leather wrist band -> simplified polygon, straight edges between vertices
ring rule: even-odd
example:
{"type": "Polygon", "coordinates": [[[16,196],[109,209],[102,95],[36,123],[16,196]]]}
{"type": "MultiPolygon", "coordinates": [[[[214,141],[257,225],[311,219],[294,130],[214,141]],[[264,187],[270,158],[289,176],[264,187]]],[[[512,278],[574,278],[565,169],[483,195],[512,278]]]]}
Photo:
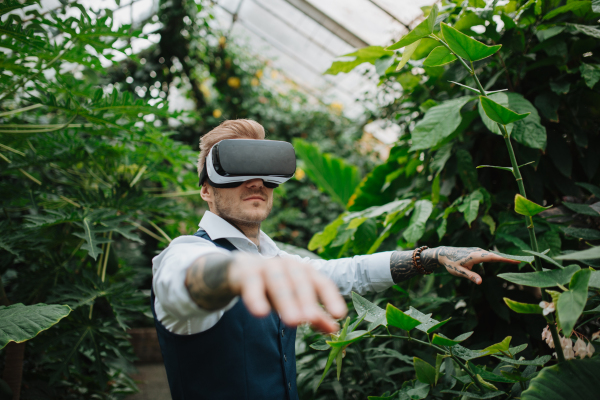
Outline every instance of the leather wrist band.
{"type": "Polygon", "coordinates": [[[424,275],[428,275],[434,272],[432,271],[428,271],[422,266],[421,261],[421,252],[429,248],[427,246],[423,246],[414,250],[412,257],[413,263],[414,266],[419,274],[424,275]]]}

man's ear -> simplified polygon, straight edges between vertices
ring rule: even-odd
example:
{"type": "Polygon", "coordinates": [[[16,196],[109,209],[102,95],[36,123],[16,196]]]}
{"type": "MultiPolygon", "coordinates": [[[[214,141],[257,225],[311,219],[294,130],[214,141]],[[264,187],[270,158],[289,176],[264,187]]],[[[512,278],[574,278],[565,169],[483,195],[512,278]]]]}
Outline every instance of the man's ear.
{"type": "Polygon", "coordinates": [[[205,201],[210,204],[214,201],[214,188],[213,188],[205,181],[202,185],[201,194],[201,198],[205,201]]]}

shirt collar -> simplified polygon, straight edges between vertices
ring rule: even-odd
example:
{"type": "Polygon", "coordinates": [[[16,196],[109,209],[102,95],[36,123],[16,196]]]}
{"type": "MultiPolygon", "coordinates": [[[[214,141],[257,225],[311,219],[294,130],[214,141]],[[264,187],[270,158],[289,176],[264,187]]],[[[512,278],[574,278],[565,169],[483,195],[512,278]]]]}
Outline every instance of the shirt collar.
{"type": "MultiPolygon", "coordinates": [[[[229,240],[239,248],[235,242],[239,243],[239,239],[254,245],[254,243],[246,237],[241,231],[219,216],[209,211],[206,211],[199,224],[200,228],[206,231],[209,236],[212,240],[222,239],[221,238],[229,240]]],[[[272,239],[261,230],[259,234],[260,242],[260,253],[265,256],[270,257],[278,255],[279,249],[272,239]]]]}

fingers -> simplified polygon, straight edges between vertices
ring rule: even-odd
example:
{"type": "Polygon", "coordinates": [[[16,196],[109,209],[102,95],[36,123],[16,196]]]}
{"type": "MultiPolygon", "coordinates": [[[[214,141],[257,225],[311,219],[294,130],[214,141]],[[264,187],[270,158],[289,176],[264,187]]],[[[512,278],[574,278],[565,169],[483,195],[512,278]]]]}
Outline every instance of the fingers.
{"type": "Polygon", "coordinates": [[[318,302],[318,297],[322,300],[328,310],[338,319],[346,315],[347,307],[336,286],[328,279],[314,270],[311,266],[291,260],[277,258],[269,260],[244,260],[247,267],[238,279],[240,283],[240,292],[244,302],[250,313],[258,317],[266,317],[272,308],[279,313],[283,322],[289,326],[296,326],[303,322],[309,322],[315,329],[327,332],[334,332],[339,330],[339,325],[321,307],[318,302]]]}
{"type": "Polygon", "coordinates": [[[316,271],[312,269],[311,277],[319,297],[327,310],[334,318],[339,319],[344,318],[347,313],[347,305],[340,294],[338,289],[332,281],[316,271]]]}
{"type": "Polygon", "coordinates": [[[482,283],[482,279],[480,275],[462,266],[458,265],[447,265],[446,268],[452,275],[468,279],[479,285],[482,283]]]}
{"type": "Polygon", "coordinates": [[[270,313],[271,309],[269,302],[266,295],[266,286],[260,269],[251,269],[242,277],[241,288],[241,296],[249,312],[256,317],[265,317],[270,313]]]}
{"type": "Polygon", "coordinates": [[[285,269],[273,262],[267,262],[263,274],[265,281],[267,293],[272,305],[279,314],[284,323],[290,326],[296,326],[301,322],[302,318],[301,310],[296,298],[294,289],[285,269]]]}
{"type": "Polygon", "coordinates": [[[466,268],[471,269],[473,265],[485,262],[502,262],[516,264],[521,263],[515,260],[511,260],[482,249],[477,249],[477,251],[472,252],[466,260],[460,264],[466,268]]]}

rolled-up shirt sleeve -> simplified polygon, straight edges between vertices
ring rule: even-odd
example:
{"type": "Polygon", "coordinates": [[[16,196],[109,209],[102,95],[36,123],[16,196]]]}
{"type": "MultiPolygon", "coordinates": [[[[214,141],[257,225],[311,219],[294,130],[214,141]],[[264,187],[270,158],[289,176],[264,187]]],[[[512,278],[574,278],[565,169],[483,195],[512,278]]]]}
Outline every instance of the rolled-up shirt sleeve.
{"type": "Polygon", "coordinates": [[[321,260],[305,258],[280,251],[280,257],[291,257],[297,260],[311,264],[314,268],[328,277],[337,285],[342,295],[347,296],[353,291],[361,295],[370,292],[380,292],[394,285],[391,274],[390,265],[390,260],[392,251],[332,260],[321,260]]]}
{"type": "Polygon", "coordinates": [[[232,254],[228,251],[217,247],[212,243],[204,239],[192,236],[183,236],[170,243],[169,247],[153,259],[153,289],[156,297],[155,306],[158,319],[170,330],[183,333],[189,329],[195,331],[208,329],[216,323],[225,311],[232,307],[237,300],[237,296],[227,306],[220,310],[214,310],[208,311],[201,308],[193,301],[185,285],[186,271],[197,258],[213,253],[232,254]],[[194,327],[190,326],[192,320],[194,327]]]}

